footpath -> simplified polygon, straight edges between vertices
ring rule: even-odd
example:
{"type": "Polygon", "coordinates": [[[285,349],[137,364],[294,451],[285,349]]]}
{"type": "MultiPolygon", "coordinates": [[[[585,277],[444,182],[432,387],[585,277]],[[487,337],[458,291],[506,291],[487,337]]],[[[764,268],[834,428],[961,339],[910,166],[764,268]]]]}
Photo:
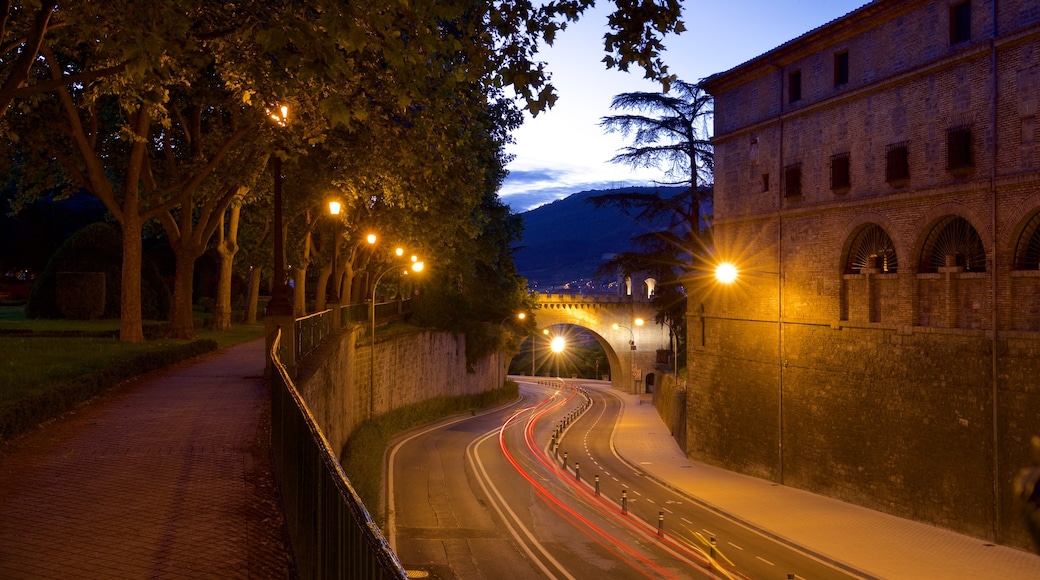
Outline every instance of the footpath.
{"type": "Polygon", "coordinates": [[[247,578],[287,578],[290,568],[283,532],[284,527],[269,460],[269,398],[263,382],[264,343],[262,339],[214,353],[118,385],[102,396],[0,448],[0,578],[7,580],[30,579],[247,578]]]}
{"type": "Polygon", "coordinates": [[[650,395],[628,395],[609,390],[623,401],[624,410],[614,435],[614,446],[619,455],[654,479],[756,531],[797,547],[825,562],[863,573],[867,577],[905,580],[964,579],[1040,580],[1040,556],[909,520],[903,519],[833,499],[695,462],[686,458],[653,406],[650,395]]]}

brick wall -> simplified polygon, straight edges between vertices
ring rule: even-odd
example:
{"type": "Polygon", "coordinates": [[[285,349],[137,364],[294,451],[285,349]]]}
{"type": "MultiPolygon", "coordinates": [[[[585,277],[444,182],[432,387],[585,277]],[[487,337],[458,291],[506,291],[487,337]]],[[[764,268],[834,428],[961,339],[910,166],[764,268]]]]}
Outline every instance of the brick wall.
{"type": "Polygon", "coordinates": [[[737,263],[742,273],[735,284],[723,286],[706,277],[688,283],[690,332],[687,452],[696,459],[1011,545],[1032,546],[1010,488],[1015,471],[1028,463],[1028,436],[1040,431],[1040,400],[1035,378],[1040,367],[1040,263],[1020,264],[1029,244],[1040,244],[1040,155],[1036,118],[1040,89],[1040,12],[1035,1],[971,1],[971,39],[952,43],[949,0],[879,0],[706,82],[716,106],[715,258],[737,263]],[[856,262],[869,247],[861,233],[881,233],[891,249],[889,270],[856,262]],[[905,146],[910,178],[888,180],[888,152],[905,146]],[[967,129],[971,163],[951,169],[959,145],[950,130],[967,129]],[[849,186],[834,188],[831,165],[848,156],[849,186]],[[848,82],[835,83],[836,55],[848,52],[848,82]],[[801,190],[795,195],[785,182],[785,169],[799,167],[801,190]],[[791,100],[793,72],[800,78],[801,95],[791,100]]]}

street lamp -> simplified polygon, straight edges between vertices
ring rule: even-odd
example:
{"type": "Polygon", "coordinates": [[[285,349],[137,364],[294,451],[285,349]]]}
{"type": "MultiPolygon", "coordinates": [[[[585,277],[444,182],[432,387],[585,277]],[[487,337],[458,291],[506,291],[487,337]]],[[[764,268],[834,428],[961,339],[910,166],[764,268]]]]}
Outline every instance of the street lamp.
{"type": "Polygon", "coordinates": [[[329,211],[335,221],[333,228],[332,244],[332,289],[329,297],[328,302],[334,304],[339,304],[340,300],[339,295],[339,286],[337,258],[339,243],[339,222],[338,217],[341,210],[341,205],[339,201],[334,200],[329,202],[329,211]]]}
{"type": "MultiPolygon", "coordinates": [[[[633,383],[633,394],[638,394],[636,391],[636,380],[634,374],[634,355],[632,351],[636,351],[636,346],[634,340],[633,328],[615,323],[611,326],[614,330],[625,329],[628,331],[630,337],[629,344],[630,348],[629,365],[629,376],[633,383]]],[[[645,322],[642,318],[635,318],[633,322],[636,327],[642,326],[645,322]]]]}
{"type": "MultiPolygon", "coordinates": [[[[532,377],[536,376],[536,342],[537,340],[536,335],[532,337],[531,341],[532,347],[532,377]]],[[[542,332],[547,338],[549,334],[549,329],[543,329],[542,332]]]]}
{"type": "Polygon", "coordinates": [[[551,340],[551,349],[554,354],[556,369],[556,377],[560,378],[559,365],[559,361],[560,355],[565,348],[566,344],[566,340],[563,336],[557,335],[551,340]]]}
{"type": "MultiPolygon", "coordinates": [[[[510,315],[504,318],[500,323],[500,330],[499,334],[501,335],[504,324],[515,317],[517,320],[523,321],[526,317],[526,312],[519,312],[514,315],[510,315]]],[[[500,376],[499,386],[505,385],[505,379],[506,367],[504,359],[500,365],[502,369],[502,376],[500,376]]]]}
{"type": "MultiPolygon", "coordinates": [[[[273,275],[274,285],[270,299],[265,309],[265,316],[289,316],[293,314],[293,305],[289,298],[289,290],[285,283],[285,254],[283,232],[282,199],[282,160],[276,152],[272,161],[272,169],[274,176],[273,190],[274,222],[274,271],[273,275]]],[[[269,113],[270,117],[278,126],[283,127],[287,126],[289,110],[287,106],[281,105],[278,113],[269,113]]]]}
{"type": "Polygon", "coordinates": [[[738,273],[736,266],[730,263],[722,262],[716,267],[715,274],[717,280],[726,284],[730,284],[736,280],[738,273]]]}
{"type": "MultiPolygon", "coordinates": [[[[374,417],[374,375],[375,355],[374,340],[376,328],[375,308],[376,290],[379,282],[383,276],[392,271],[400,270],[407,275],[407,269],[402,270],[400,263],[389,267],[382,271],[376,278],[372,286],[370,306],[370,317],[371,325],[370,348],[370,409],[369,418],[374,417]]],[[[417,273],[424,269],[424,262],[418,260],[417,256],[412,255],[411,258],[411,270],[417,273]]],[[[395,249],[395,254],[398,258],[404,255],[404,250],[399,247],[395,249]]],[[[369,234],[369,243],[374,243],[375,239],[375,235],[369,234]]]]}
{"type": "MultiPolygon", "coordinates": [[[[784,483],[784,452],[783,448],[784,436],[784,364],[783,355],[784,351],[783,314],[784,288],[782,271],[772,271],[754,270],[754,273],[772,275],[777,276],[776,285],[777,308],[776,313],[777,337],[777,381],[778,391],[777,410],[779,482],[784,483]]],[[[735,282],[738,277],[738,269],[734,264],[727,262],[720,262],[715,268],[715,277],[721,283],[729,285],[735,282]]]]}

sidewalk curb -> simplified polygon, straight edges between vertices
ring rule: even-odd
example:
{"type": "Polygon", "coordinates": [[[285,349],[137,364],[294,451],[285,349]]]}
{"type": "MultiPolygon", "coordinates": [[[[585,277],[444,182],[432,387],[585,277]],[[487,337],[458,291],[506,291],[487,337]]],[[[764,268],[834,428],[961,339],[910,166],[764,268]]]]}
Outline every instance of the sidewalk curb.
{"type": "MultiPolygon", "coordinates": [[[[624,455],[615,445],[615,438],[618,431],[618,425],[624,416],[625,410],[629,403],[618,393],[614,392],[612,388],[603,388],[601,392],[608,393],[621,403],[622,411],[618,416],[610,440],[610,446],[614,453],[631,468],[658,484],[678,494],[696,504],[712,512],[752,531],[804,554],[864,580],[880,580],[878,576],[873,576],[848,564],[801,545],[793,540],[728,512],[672,484],[624,455]]],[[[655,417],[657,412],[654,406],[655,417]]]]}

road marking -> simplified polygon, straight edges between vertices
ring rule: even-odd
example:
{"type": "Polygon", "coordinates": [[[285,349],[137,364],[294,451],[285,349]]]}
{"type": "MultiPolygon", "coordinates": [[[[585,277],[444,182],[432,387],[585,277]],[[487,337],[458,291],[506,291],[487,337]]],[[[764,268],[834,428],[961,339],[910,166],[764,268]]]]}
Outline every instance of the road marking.
{"type": "Polygon", "coordinates": [[[760,560],[763,562],[772,566],[776,566],[773,563],[759,556],[756,556],[756,559],[760,560]]]}
{"type": "Polygon", "coordinates": [[[744,550],[742,547],[731,542],[728,542],[726,543],[733,547],[742,551],[744,550]]]}
{"type": "Polygon", "coordinates": [[[479,446],[489,439],[497,435],[497,429],[468,444],[467,455],[471,464],[475,466],[477,475],[477,482],[490,500],[492,506],[521,548],[546,575],[552,578],[556,578],[541,560],[534,555],[528,543],[533,544],[547,561],[551,562],[566,578],[575,579],[547,550],[535,537],[533,533],[525,526],[494,484],[479,455],[479,446]],[[523,540],[503,512],[503,508],[508,513],[513,522],[523,533],[527,538],[527,543],[523,540]]]}
{"type": "Polygon", "coordinates": [[[693,524],[693,522],[689,520],[684,517],[680,517],[680,519],[684,522],[688,524],[693,524]]]}

